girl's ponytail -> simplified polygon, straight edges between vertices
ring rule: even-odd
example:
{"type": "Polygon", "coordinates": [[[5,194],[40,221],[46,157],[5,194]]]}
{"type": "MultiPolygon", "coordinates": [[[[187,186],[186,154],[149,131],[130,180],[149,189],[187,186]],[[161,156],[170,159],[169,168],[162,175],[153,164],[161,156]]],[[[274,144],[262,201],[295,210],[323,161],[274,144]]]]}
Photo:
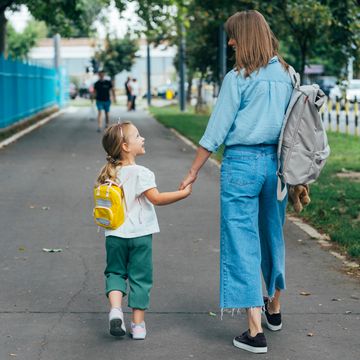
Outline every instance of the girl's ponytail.
{"type": "Polygon", "coordinates": [[[102,140],[102,144],[107,154],[106,158],[107,162],[102,168],[97,178],[95,186],[98,186],[105,183],[106,180],[116,181],[118,169],[121,165],[123,159],[122,156],[122,147],[123,143],[126,143],[127,137],[126,131],[127,127],[132,124],[129,122],[125,122],[120,124],[114,124],[108,127],[105,132],[102,140]]]}

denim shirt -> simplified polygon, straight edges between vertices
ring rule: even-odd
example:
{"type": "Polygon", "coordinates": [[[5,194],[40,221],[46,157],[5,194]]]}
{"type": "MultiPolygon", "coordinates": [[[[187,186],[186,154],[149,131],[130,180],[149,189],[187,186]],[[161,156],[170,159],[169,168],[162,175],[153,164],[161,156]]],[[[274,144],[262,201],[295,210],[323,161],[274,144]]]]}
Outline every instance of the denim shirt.
{"type": "Polygon", "coordinates": [[[243,75],[243,71],[230,70],[224,78],[218,98],[204,134],[199,143],[203,147],[211,152],[215,152],[222,143],[226,146],[239,145],[277,144],[279,137],[286,109],[290,100],[292,89],[292,85],[290,77],[279,61],[277,56],[273,56],[267,65],[252,73],[246,79],[243,75]]]}

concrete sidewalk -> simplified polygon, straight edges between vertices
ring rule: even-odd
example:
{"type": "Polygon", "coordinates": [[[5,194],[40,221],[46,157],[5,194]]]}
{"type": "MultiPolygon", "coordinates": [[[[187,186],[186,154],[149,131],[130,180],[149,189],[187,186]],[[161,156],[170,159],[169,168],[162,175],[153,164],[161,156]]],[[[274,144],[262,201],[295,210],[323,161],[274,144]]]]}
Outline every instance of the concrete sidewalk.
{"type": "MultiPolygon", "coordinates": [[[[232,347],[232,338],[246,329],[245,315],[227,315],[220,321],[218,305],[219,249],[219,205],[218,201],[219,171],[217,167],[209,163],[203,169],[190,198],[176,204],[157,208],[161,231],[154,239],[154,284],[151,308],[146,317],[148,336],[144,342],[135,342],[128,337],[118,340],[108,334],[107,324],[108,304],[103,292],[105,256],[103,235],[97,233],[91,217],[92,203],[92,186],[98,171],[105,161],[105,155],[89,108],[77,108],[71,113],[65,113],[45,126],[0,151],[0,187],[1,191],[0,224],[1,228],[0,243],[1,270],[0,275],[0,359],[50,360],[187,359],[249,359],[257,356],[232,347]],[[62,248],[60,253],[45,253],[42,248],[62,248]]],[[[360,284],[341,272],[341,262],[331,256],[292,223],[287,222],[285,229],[287,246],[287,289],[283,297],[282,307],[284,322],[283,330],[277,333],[266,332],[269,350],[261,359],[332,359],[353,360],[359,358],[360,304],[360,284]]],[[[144,112],[126,113],[120,108],[113,108],[113,122],[119,116],[134,122],[146,139],[146,155],[138,161],[154,171],[160,191],[175,190],[186,172],[194,156],[194,151],[144,112]]],[[[128,325],[131,315],[127,312],[126,319],[128,325]]]]}

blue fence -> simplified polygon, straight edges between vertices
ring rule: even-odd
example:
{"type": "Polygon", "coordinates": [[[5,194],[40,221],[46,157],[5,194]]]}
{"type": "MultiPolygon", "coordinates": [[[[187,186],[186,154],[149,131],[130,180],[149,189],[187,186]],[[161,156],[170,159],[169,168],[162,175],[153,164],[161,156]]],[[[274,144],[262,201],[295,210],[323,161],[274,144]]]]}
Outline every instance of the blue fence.
{"type": "Polygon", "coordinates": [[[0,55],[0,129],[7,127],[50,106],[58,104],[60,106],[64,105],[67,98],[66,94],[67,90],[67,77],[61,69],[57,71],[53,68],[48,68],[32,65],[15,60],[5,59],[0,55]]]}

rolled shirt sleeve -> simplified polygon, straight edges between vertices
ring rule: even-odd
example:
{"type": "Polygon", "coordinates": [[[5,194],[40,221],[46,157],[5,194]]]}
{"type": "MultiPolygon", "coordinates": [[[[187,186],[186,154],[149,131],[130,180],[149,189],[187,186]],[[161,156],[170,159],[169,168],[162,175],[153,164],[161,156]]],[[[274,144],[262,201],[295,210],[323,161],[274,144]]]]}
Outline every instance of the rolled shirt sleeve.
{"type": "Polygon", "coordinates": [[[238,111],[240,107],[241,95],[241,91],[238,80],[238,75],[236,71],[232,69],[224,78],[218,98],[213,111],[210,117],[206,130],[199,143],[204,148],[211,152],[216,152],[221,144],[223,143],[231,128],[235,120],[238,111]]]}

